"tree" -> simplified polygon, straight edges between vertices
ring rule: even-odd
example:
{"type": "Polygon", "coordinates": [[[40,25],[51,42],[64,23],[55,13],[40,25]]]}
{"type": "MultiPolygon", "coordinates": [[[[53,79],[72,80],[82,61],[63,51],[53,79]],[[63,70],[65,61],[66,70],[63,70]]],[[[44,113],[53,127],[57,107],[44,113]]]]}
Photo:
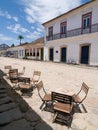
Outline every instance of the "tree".
{"type": "Polygon", "coordinates": [[[19,35],[18,38],[20,41],[20,46],[21,44],[21,40],[25,38],[21,35],[19,35]]]}
{"type": "Polygon", "coordinates": [[[13,47],[15,46],[14,43],[10,46],[13,47]]]}

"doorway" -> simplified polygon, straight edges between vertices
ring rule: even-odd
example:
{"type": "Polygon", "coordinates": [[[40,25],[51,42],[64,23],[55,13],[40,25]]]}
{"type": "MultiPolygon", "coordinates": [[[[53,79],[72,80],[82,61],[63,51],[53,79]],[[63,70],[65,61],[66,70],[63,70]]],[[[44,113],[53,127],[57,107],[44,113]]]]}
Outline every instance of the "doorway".
{"type": "Polygon", "coordinates": [[[52,48],[50,48],[49,53],[49,60],[52,61],[53,61],[53,57],[54,49],[52,48]]]}
{"type": "Polygon", "coordinates": [[[83,64],[88,64],[89,62],[89,50],[90,46],[88,45],[84,46],[82,46],[81,49],[81,61],[79,61],[83,64]]]}
{"type": "Polygon", "coordinates": [[[62,47],[64,48],[61,48],[61,62],[66,62],[66,47],[62,47]]]}

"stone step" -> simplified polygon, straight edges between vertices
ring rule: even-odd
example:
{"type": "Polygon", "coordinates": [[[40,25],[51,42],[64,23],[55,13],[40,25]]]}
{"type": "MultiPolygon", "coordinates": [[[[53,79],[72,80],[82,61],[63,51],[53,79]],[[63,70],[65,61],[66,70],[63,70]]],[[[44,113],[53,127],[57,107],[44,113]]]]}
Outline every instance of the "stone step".
{"type": "Polygon", "coordinates": [[[0,130],[33,130],[30,126],[28,122],[24,119],[20,119],[22,120],[18,120],[11,123],[1,128],[0,130]]]}
{"type": "Polygon", "coordinates": [[[12,103],[0,105],[0,113],[3,113],[1,112],[7,111],[16,107],[18,106],[13,102],[10,102],[12,103]]]}
{"type": "Polygon", "coordinates": [[[5,87],[0,85],[0,90],[7,89],[5,87]]]}
{"type": "Polygon", "coordinates": [[[1,89],[0,91],[0,95],[2,93],[6,93],[6,89],[1,89]]]}
{"type": "Polygon", "coordinates": [[[13,101],[12,100],[9,96],[8,96],[5,97],[0,99],[0,106],[1,104],[5,104],[13,101]]]}
{"type": "Polygon", "coordinates": [[[19,109],[20,108],[14,108],[16,109],[12,109],[8,111],[1,113],[0,114],[0,125],[4,125],[13,121],[21,119],[23,116],[23,115],[19,109]]]}
{"type": "Polygon", "coordinates": [[[35,130],[53,130],[49,125],[44,122],[42,122],[38,123],[35,127],[35,130]]]}
{"type": "Polygon", "coordinates": [[[0,93],[0,98],[6,97],[8,95],[6,93],[2,93],[1,95],[0,93]]]}

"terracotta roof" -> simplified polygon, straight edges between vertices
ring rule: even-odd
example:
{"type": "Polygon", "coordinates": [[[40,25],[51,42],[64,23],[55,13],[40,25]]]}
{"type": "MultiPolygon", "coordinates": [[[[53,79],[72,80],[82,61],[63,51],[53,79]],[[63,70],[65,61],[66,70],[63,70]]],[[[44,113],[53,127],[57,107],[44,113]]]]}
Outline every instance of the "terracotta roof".
{"type": "Polygon", "coordinates": [[[26,45],[25,44],[25,48],[27,48],[31,47],[29,48],[34,47],[43,47],[44,45],[44,38],[42,37],[40,38],[39,38],[34,41],[33,41],[30,43],[26,45]]]}
{"type": "Polygon", "coordinates": [[[23,46],[28,44],[30,43],[27,42],[23,43],[19,44],[21,45],[16,45],[19,46],[23,46]]]}
{"type": "Polygon", "coordinates": [[[44,38],[43,37],[36,39],[36,40],[31,42],[30,44],[29,42],[29,45],[34,44],[40,43],[44,43],[44,38]]]}
{"type": "Polygon", "coordinates": [[[86,5],[91,3],[92,2],[96,1],[97,0],[93,0],[91,1],[90,1],[75,8],[69,11],[58,16],[42,24],[43,26],[48,23],[51,22],[56,19],[62,17],[62,16],[67,14],[82,7],[86,5]]]}

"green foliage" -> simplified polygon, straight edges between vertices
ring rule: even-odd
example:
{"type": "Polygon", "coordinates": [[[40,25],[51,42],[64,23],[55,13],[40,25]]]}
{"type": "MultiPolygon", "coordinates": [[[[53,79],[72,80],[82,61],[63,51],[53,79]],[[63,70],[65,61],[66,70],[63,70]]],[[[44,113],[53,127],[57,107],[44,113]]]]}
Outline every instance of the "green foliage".
{"type": "Polygon", "coordinates": [[[16,45],[12,44],[11,47],[14,47],[16,45]]]}
{"type": "Polygon", "coordinates": [[[27,56],[24,56],[23,59],[27,59],[27,56]]]}
{"type": "Polygon", "coordinates": [[[18,35],[18,39],[20,40],[20,44],[21,44],[21,40],[25,38],[21,35],[18,35]]]}

